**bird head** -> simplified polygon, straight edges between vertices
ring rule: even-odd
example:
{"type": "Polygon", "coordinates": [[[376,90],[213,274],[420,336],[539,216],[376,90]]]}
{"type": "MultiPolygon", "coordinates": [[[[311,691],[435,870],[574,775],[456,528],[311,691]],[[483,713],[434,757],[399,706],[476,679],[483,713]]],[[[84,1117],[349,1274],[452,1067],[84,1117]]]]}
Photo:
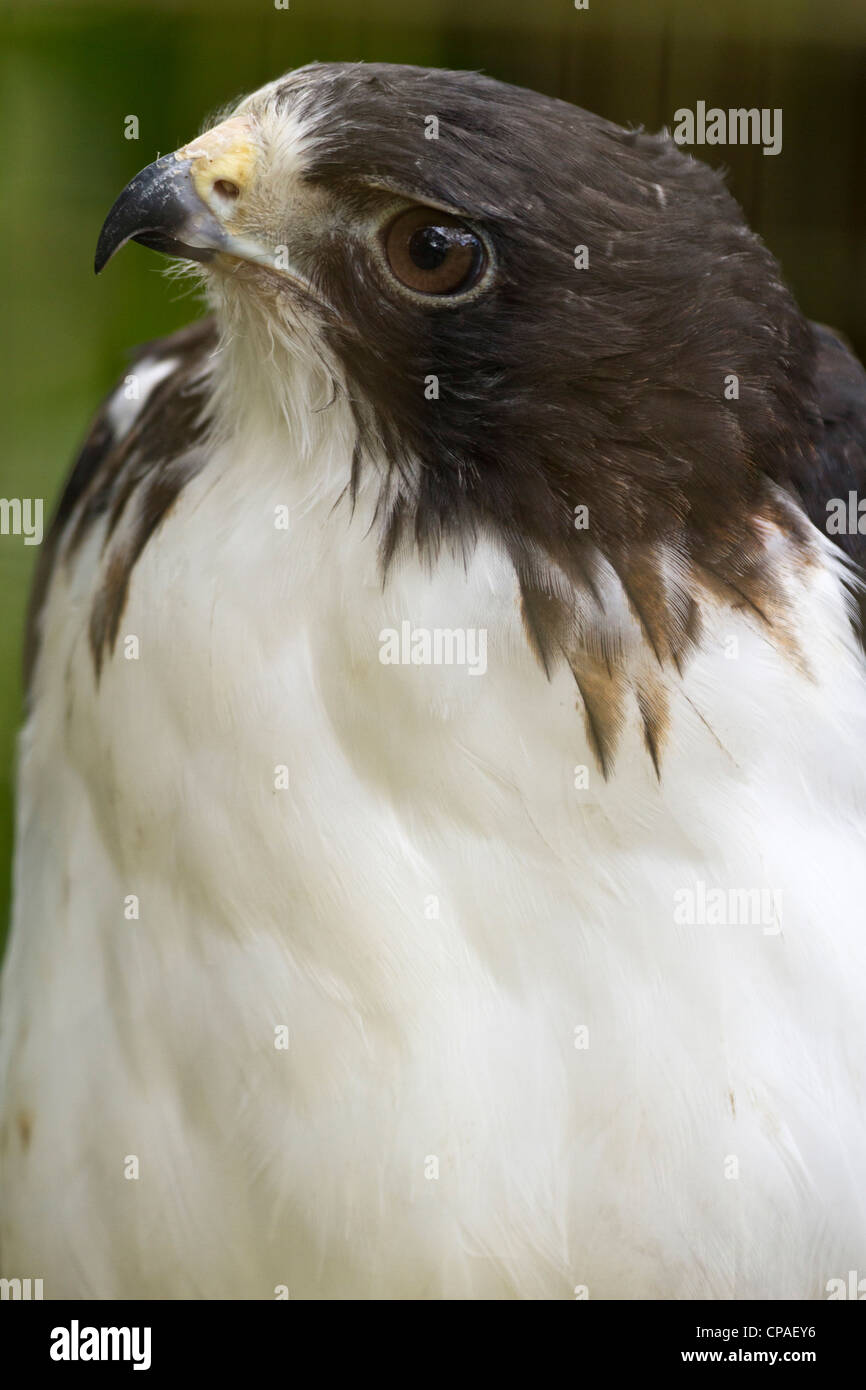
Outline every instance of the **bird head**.
{"type": "MultiPolygon", "coordinates": [[[[97,269],[129,238],[202,266],[219,313],[256,316],[287,343],[310,342],[350,405],[357,428],[357,459],[385,459],[391,477],[381,546],[386,560],[400,547],[493,533],[514,561],[541,656],[570,639],[561,629],[575,622],[563,591],[595,592],[606,569],[657,594],[658,642],[673,656],[691,640],[689,605],[670,575],[701,572],[703,583],[734,589],[756,606],[767,597],[767,527],[797,528],[778,496],[794,469],[809,466],[817,417],[812,389],[812,337],[769,252],[749,229],[719,174],[682,153],[668,136],[626,130],[567,103],[474,74],[375,64],[313,64],[243,99],[227,119],[138,174],[113,205],[98,242],[97,269]]],[[[279,374],[286,367],[272,354],[258,369],[279,374]]]]}

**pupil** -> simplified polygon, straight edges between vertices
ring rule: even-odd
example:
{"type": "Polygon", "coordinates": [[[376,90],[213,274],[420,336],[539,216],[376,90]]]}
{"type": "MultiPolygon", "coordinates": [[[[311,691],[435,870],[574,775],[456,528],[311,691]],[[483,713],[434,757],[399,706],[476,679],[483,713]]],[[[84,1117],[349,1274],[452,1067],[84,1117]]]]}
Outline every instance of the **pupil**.
{"type": "Polygon", "coordinates": [[[408,247],[410,256],[416,267],[422,270],[433,270],[439,267],[446,258],[451,248],[451,241],[440,228],[429,226],[417,229],[410,238],[408,247]]]}

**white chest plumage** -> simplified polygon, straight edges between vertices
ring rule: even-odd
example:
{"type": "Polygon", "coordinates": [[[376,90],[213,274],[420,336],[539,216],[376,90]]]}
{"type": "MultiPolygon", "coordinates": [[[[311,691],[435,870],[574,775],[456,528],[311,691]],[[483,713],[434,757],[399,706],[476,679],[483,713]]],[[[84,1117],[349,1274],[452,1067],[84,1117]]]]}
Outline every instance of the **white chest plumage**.
{"type": "Polygon", "coordinates": [[[86,628],[101,540],[95,532],[49,594],[33,713],[22,740],[16,929],[6,971],[2,1060],[6,1190],[3,1274],[44,1277],[46,1296],[165,1297],[381,1296],[653,1297],[812,1296],[866,1257],[866,1224],[858,1189],[866,1152],[862,1001],[866,984],[866,687],[831,560],[797,578],[808,678],[744,614],[707,604],[702,649],[670,688],[671,713],[660,780],[628,709],[613,772],[605,781],[590,754],[572,674],[560,668],[548,682],[525,640],[514,574],[491,541],[481,541],[468,562],[444,554],[431,571],[411,555],[396,560],[383,587],[372,530],[372,479],[353,511],[345,494],[352,430],[337,406],[300,470],[278,437],[245,456],[229,443],[187,487],[136,565],[117,649],[96,684],[86,628]],[[405,622],[418,632],[485,632],[487,665],[383,663],[379,652],[405,622]]]}

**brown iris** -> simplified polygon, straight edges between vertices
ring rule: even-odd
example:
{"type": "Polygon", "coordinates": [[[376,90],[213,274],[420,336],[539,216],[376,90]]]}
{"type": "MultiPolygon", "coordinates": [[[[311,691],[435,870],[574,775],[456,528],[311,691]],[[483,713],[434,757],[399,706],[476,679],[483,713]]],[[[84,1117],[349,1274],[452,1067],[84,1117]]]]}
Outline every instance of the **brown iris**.
{"type": "Polygon", "coordinates": [[[486,252],[480,237],[456,217],[430,208],[416,207],[399,214],[387,227],[384,234],[384,250],[389,267],[401,284],[417,293],[438,296],[466,293],[478,281],[486,265],[486,252]]]}

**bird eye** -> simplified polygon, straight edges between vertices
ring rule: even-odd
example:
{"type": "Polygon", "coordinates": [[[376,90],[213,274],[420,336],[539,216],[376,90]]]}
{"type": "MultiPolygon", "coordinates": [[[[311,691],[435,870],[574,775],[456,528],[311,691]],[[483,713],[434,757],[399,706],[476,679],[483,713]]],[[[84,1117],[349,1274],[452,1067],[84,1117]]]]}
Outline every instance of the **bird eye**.
{"type": "Polygon", "coordinates": [[[488,258],[484,243],[478,235],[456,217],[430,208],[417,207],[400,213],[386,228],[384,234],[384,253],[389,268],[401,285],[417,293],[432,296],[452,296],[466,293],[478,283],[487,266],[488,258]]]}

